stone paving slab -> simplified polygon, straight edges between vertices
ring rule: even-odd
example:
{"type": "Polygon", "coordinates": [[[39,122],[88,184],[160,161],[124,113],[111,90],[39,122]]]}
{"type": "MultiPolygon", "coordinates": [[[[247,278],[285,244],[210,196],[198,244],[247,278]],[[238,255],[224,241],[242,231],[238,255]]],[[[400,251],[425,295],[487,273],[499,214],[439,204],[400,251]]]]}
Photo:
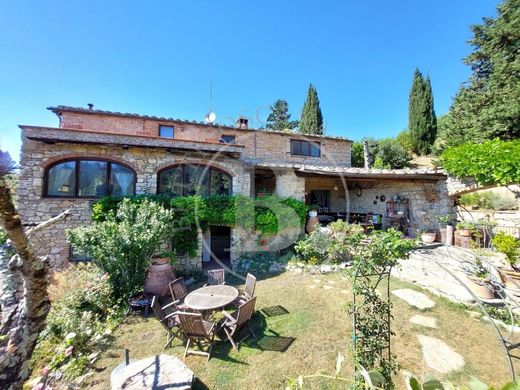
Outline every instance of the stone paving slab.
{"type": "Polygon", "coordinates": [[[417,325],[419,325],[430,328],[436,329],[438,328],[437,323],[437,319],[433,317],[431,317],[420,315],[414,315],[408,320],[411,322],[417,325]]]}
{"type": "Polygon", "coordinates": [[[421,310],[432,308],[435,306],[435,303],[424,294],[420,292],[410,289],[399,289],[397,290],[393,290],[392,293],[393,294],[408,303],[408,304],[421,310]]]}
{"type": "Polygon", "coordinates": [[[422,349],[423,358],[427,366],[441,373],[446,374],[453,371],[460,370],[465,364],[463,357],[456,352],[443,341],[433,337],[422,335],[417,335],[418,339],[422,349]]]}

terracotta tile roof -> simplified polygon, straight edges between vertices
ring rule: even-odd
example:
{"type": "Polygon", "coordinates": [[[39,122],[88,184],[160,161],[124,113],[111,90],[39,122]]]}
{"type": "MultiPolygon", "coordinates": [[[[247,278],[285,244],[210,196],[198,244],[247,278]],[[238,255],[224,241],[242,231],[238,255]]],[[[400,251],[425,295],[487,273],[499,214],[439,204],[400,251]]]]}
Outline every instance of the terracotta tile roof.
{"type": "Polygon", "coordinates": [[[23,135],[30,139],[40,140],[46,142],[57,142],[112,145],[117,145],[125,147],[135,146],[140,147],[150,147],[172,149],[176,149],[193,150],[209,152],[219,152],[229,154],[240,155],[244,149],[244,145],[214,143],[188,140],[171,139],[156,137],[134,135],[84,131],[82,130],[36,126],[20,125],[19,127],[24,131],[23,135]]]}
{"type": "Polygon", "coordinates": [[[441,179],[447,178],[447,173],[443,170],[431,168],[419,168],[415,169],[411,168],[401,169],[385,169],[348,167],[335,165],[323,165],[299,163],[271,163],[259,161],[250,163],[256,166],[268,168],[294,169],[297,173],[340,175],[344,175],[350,177],[397,177],[402,178],[429,177],[441,179]]]}
{"type": "Polygon", "coordinates": [[[352,142],[350,139],[338,136],[316,135],[295,133],[262,129],[248,128],[246,129],[217,123],[209,124],[201,121],[181,119],[177,118],[156,116],[133,113],[126,113],[111,111],[78,107],[76,107],[61,105],[46,108],[58,115],[59,112],[69,112],[85,114],[92,114],[112,116],[127,118],[135,118],[168,122],[173,122],[183,124],[190,124],[200,126],[211,127],[225,129],[229,129],[241,131],[265,131],[290,136],[301,136],[313,138],[332,139],[336,140],[352,142]]]}

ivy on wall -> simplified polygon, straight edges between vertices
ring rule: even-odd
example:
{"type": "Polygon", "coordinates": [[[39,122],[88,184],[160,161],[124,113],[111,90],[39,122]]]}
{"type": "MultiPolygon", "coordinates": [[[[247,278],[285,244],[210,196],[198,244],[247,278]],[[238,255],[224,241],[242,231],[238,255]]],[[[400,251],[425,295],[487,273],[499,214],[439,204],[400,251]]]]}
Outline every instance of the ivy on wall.
{"type": "MultiPolygon", "coordinates": [[[[139,195],[129,198],[132,203],[140,204],[146,199],[151,199],[159,203],[164,207],[173,211],[174,219],[174,227],[172,235],[172,245],[177,254],[183,254],[191,257],[195,256],[198,246],[198,228],[204,230],[212,225],[239,226],[245,229],[254,229],[263,234],[273,234],[288,228],[294,228],[294,213],[296,213],[300,224],[299,228],[304,227],[307,211],[307,207],[304,202],[291,198],[281,198],[277,196],[270,196],[253,199],[239,195],[216,195],[208,197],[192,196],[170,197],[166,195],[139,195]]],[[[109,213],[115,213],[119,204],[123,198],[106,196],[94,203],[92,207],[92,220],[96,222],[104,221],[109,213]]]]}

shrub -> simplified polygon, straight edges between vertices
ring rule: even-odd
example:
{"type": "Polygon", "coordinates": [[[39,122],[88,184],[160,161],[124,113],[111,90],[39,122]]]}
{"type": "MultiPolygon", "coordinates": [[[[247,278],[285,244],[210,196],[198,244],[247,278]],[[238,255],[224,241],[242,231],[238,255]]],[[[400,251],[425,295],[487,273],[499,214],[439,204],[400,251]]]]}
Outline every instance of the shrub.
{"type": "Polygon", "coordinates": [[[38,343],[32,358],[33,368],[41,368],[45,366],[52,371],[59,370],[67,380],[81,376],[95,359],[101,350],[106,347],[110,334],[123,318],[123,308],[113,297],[112,285],[107,274],[104,274],[95,264],[81,264],[71,267],[56,275],[57,284],[50,289],[52,303],[50,312],[46,320],[46,326],[39,337],[38,343]]]}
{"type": "Polygon", "coordinates": [[[492,242],[497,251],[505,254],[511,266],[514,266],[518,261],[520,254],[520,243],[514,236],[501,232],[499,232],[493,237],[492,242]]]}
{"type": "Polygon", "coordinates": [[[115,296],[119,298],[127,298],[142,289],[150,262],[150,258],[159,248],[167,234],[172,232],[173,214],[158,203],[145,199],[140,202],[133,202],[128,199],[124,199],[115,212],[108,212],[104,222],[96,222],[89,226],[67,231],[67,235],[69,240],[78,253],[90,257],[97,266],[109,274],[115,296]]]}
{"type": "Polygon", "coordinates": [[[464,206],[472,206],[484,209],[503,210],[513,209],[517,207],[517,203],[514,199],[492,191],[484,191],[482,192],[476,192],[468,194],[465,194],[460,197],[460,204],[464,206]]]}
{"type": "MultiPolygon", "coordinates": [[[[282,198],[275,196],[266,196],[255,200],[241,195],[216,195],[205,198],[200,196],[186,196],[171,198],[164,195],[141,195],[130,198],[126,198],[128,203],[141,204],[147,199],[155,202],[172,211],[174,218],[173,228],[171,232],[172,245],[178,255],[195,256],[198,246],[198,229],[205,229],[210,225],[222,225],[239,226],[245,229],[255,229],[259,232],[265,234],[277,233],[286,229],[301,229],[305,223],[307,211],[307,207],[304,202],[290,198],[282,198]]],[[[105,221],[108,215],[116,210],[123,198],[105,197],[96,202],[92,209],[92,220],[99,222],[105,221]]]]}
{"type": "Polygon", "coordinates": [[[307,236],[296,243],[295,248],[298,255],[305,261],[309,261],[321,263],[328,259],[328,251],[334,240],[328,235],[321,231],[320,225],[317,225],[315,229],[307,236]]]}
{"type": "Polygon", "coordinates": [[[6,243],[7,239],[8,238],[6,233],[4,229],[2,228],[0,228],[0,245],[2,245],[6,243]]]}

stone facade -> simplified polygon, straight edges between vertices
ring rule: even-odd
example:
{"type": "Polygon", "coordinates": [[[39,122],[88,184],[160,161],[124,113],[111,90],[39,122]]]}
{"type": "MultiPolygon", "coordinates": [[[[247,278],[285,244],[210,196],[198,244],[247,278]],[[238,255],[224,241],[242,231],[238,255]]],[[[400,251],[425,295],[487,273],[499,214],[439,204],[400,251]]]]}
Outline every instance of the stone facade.
{"type": "MultiPolygon", "coordinates": [[[[441,176],[423,185],[418,185],[408,177],[390,181],[378,181],[376,187],[363,190],[363,197],[358,197],[349,190],[345,191],[342,177],[325,178],[319,174],[319,170],[330,172],[334,169],[350,170],[351,141],[335,137],[313,136],[212,125],[178,120],[64,107],[51,109],[60,117],[60,128],[22,126],[21,172],[18,189],[18,208],[26,225],[33,226],[68,209],[73,215],[65,222],[61,222],[37,235],[39,254],[49,254],[54,269],[60,269],[68,263],[70,251],[64,230],[90,224],[91,206],[95,199],[43,197],[46,168],[58,161],[75,158],[103,159],[127,165],[136,173],[135,194],[157,194],[158,172],[174,164],[192,163],[207,165],[220,169],[232,177],[232,193],[250,196],[255,193],[255,169],[266,164],[278,163],[280,167],[273,170],[276,177],[276,195],[306,200],[306,193],[315,188],[332,190],[331,207],[332,211],[371,211],[384,213],[384,203],[373,205],[374,195],[385,193],[388,200],[397,194],[411,199],[413,226],[418,229],[432,226],[434,214],[450,212],[451,201],[447,196],[446,183],[441,176]],[[292,156],[290,152],[290,142],[293,138],[320,145],[321,153],[319,157],[292,156]],[[158,125],[174,125],[174,139],[158,136],[158,125]],[[236,143],[231,145],[218,142],[223,135],[235,135],[236,143]],[[310,177],[304,177],[299,173],[308,165],[318,174],[310,177]]],[[[236,259],[242,252],[258,249],[255,234],[236,227],[231,230],[231,258],[236,259]]],[[[200,266],[204,253],[202,242],[206,233],[199,231],[199,251],[192,264],[200,266]]],[[[378,174],[394,175],[399,172],[378,171],[378,174]]],[[[355,177],[360,173],[353,169],[350,175],[355,177]]],[[[364,177],[372,175],[370,171],[362,171],[364,177]]]]}

